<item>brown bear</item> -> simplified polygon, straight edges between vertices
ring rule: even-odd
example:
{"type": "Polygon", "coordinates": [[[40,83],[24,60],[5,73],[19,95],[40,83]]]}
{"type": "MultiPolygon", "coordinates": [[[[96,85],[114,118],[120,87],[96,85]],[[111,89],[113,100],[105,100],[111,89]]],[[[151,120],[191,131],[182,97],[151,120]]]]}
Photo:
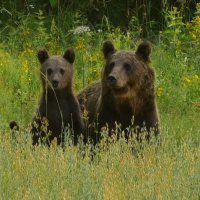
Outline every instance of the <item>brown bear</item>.
{"type": "Polygon", "coordinates": [[[40,72],[42,81],[43,91],[39,106],[33,119],[32,123],[33,145],[38,144],[39,139],[44,140],[50,146],[51,141],[55,139],[57,140],[57,144],[63,144],[64,140],[66,136],[65,134],[68,130],[65,129],[69,127],[72,132],[74,144],[77,144],[79,136],[83,133],[84,126],[83,121],[81,117],[81,112],[79,104],[77,99],[73,93],[72,87],[73,79],[73,63],[75,59],[75,54],[73,49],[68,49],[63,56],[52,56],[51,58],[46,50],[40,50],[38,53],[38,58],[41,64],[40,72]]]}
{"type": "Polygon", "coordinates": [[[111,41],[105,41],[103,47],[103,52],[106,62],[102,72],[102,76],[101,81],[98,81],[88,86],[79,93],[77,97],[81,106],[82,112],[87,111],[89,124],[96,122],[97,135],[94,130],[89,132],[89,139],[92,139],[95,145],[99,141],[100,137],[99,131],[100,131],[102,127],[108,126],[109,130],[109,134],[112,134],[112,130],[115,130],[117,123],[121,125],[121,130],[125,130],[127,139],[130,135],[130,129],[131,123],[135,134],[139,140],[142,135],[142,131],[147,133],[145,137],[149,140],[150,134],[153,131],[156,137],[159,133],[158,121],[158,113],[155,98],[154,84],[155,78],[154,70],[149,66],[150,60],[151,47],[149,42],[145,41],[139,45],[136,52],[128,51],[117,51],[111,41]]]}

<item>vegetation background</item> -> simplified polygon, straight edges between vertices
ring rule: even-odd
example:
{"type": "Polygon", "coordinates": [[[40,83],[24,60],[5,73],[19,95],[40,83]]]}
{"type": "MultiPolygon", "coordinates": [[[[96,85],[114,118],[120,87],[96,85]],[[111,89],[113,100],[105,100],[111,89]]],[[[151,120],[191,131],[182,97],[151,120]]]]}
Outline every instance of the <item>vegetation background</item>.
{"type": "Polygon", "coordinates": [[[200,132],[199,128],[200,94],[200,5],[196,0],[171,1],[163,0],[114,0],[110,1],[46,0],[1,0],[0,5],[0,110],[0,199],[156,199],[200,199],[200,132]],[[29,130],[29,124],[37,104],[41,91],[41,87],[39,75],[39,63],[36,56],[37,52],[40,48],[46,48],[52,54],[63,54],[66,48],[73,47],[76,53],[74,87],[76,92],[93,81],[99,79],[104,60],[101,52],[102,44],[105,39],[111,39],[118,49],[135,50],[142,39],[148,39],[153,43],[152,64],[156,71],[156,92],[161,122],[161,138],[162,142],[160,146],[145,144],[135,144],[134,140],[128,145],[123,138],[117,141],[114,136],[106,143],[106,134],[96,151],[96,157],[91,162],[90,153],[91,145],[74,147],[69,144],[64,151],[54,145],[49,149],[41,145],[33,152],[29,130]],[[13,136],[8,126],[10,120],[15,120],[20,123],[21,131],[13,136]],[[82,152],[83,147],[87,153],[83,159],[82,152]]]}

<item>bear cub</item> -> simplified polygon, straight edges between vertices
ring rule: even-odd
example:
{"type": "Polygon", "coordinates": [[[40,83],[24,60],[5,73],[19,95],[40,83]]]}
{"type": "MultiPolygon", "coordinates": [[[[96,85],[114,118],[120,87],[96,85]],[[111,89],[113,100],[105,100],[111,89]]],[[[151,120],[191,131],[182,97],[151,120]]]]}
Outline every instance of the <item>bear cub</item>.
{"type": "Polygon", "coordinates": [[[39,104],[38,108],[32,122],[32,127],[31,131],[33,135],[33,145],[38,144],[39,139],[48,145],[50,145],[52,141],[56,139],[57,144],[63,144],[64,140],[66,136],[65,133],[67,132],[66,128],[70,128],[72,132],[72,136],[74,144],[76,145],[79,137],[83,131],[84,127],[83,122],[81,116],[81,112],[79,104],[77,99],[73,93],[72,85],[73,81],[73,65],[75,58],[75,54],[73,49],[67,49],[63,56],[50,56],[46,50],[40,50],[38,53],[38,58],[41,64],[40,73],[43,89],[42,95],[39,104]]]}
{"type": "Polygon", "coordinates": [[[150,43],[145,41],[140,44],[135,52],[131,51],[117,51],[111,41],[106,41],[103,45],[103,52],[105,59],[105,65],[102,71],[101,81],[98,81],[88,86],[79,93],[77,97],[81,106],[82,112],[87,111],[89,120],[89,132],[88,139],[92,139],[95,145],[101,138],[99,131],[106,126],[109,128],[109,136],[116,130],[116,123],[121,124],[121,131],[125,131],[125,137],[128,139],[132,133],[136,134],[136,138],[140,141],[144,134],[147,140],[149,140],[152,131],[156,137],[159,133],[158,121],[158,113],[156,104],[154,87],[155,77],[154,70],[149,66],[151,49],[150,43]],[[97,134],[94,129],[98,130],[97,134]],[[91,130],[91,126],[95,128],[91,130]]]}

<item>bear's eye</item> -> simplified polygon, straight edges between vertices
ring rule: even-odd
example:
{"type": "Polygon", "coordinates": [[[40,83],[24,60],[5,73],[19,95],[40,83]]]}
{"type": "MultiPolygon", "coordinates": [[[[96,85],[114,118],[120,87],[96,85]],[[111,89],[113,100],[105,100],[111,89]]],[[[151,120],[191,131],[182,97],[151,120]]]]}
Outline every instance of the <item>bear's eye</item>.
{"type": "Polygon", "coordinates": [[[62,76],[65,72],[65,70],[64,69],[60,69],[60,72],[62,76]]]}
{"type": "Polygon", "coordinates": [[[131,65],[129,63],[125,63],[124,66],[124,67],[126,70],[127,71],[131,71],[131,65]]]}
{"type": "Polygon", "coordinates": [[[109,64],[109,69],[112,70],[115,64],[116,63],[112,62],[109,64]]]}
{"type": "Polygon", "coordinates": [[[53,71],[52,69],[48,69],[47,72],[48,75],[51,75],[53,71]]]}

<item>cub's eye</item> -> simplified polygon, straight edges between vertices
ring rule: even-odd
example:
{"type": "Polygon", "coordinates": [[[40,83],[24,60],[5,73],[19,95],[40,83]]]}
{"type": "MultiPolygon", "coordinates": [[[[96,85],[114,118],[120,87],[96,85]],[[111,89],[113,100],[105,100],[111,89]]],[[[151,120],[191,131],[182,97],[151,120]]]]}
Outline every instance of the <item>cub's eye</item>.
{"type": "Polygon", "coordinates": [[[112,61],[109,65],[109,68],[111,71],[114,66],[116,64],[113,62],[112,61]]]}
{"type": "Polygon", "coordinates": [[[52,74],[53,70],[51,69],[47,69],[47,74],[50,75],[52,74]]]}
{"type": "Polygon", "coordinates": [[[126,70],[127,71],[131,71],[131,65],[129,63],[125,63],[124,66],[124,67],[126,70]]]}
{"type": "Polygon", "coordinates": [[[62,76],[65,72],[65,70],[64,69],[60,69],[60,72],[62,76]]]}

